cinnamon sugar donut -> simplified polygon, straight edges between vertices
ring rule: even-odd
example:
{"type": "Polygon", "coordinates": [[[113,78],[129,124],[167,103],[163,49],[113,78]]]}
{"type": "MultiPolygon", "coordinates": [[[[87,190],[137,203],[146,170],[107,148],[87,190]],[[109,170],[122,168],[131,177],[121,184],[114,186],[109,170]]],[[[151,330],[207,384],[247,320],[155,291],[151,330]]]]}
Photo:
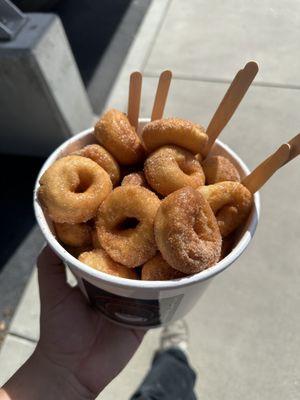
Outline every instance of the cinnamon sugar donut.
{"type": "Polygon", "coordinates": [[[157,192],[165,196],[183,187],[189,186],[195,188],[196,188],[204,184],[205,178],[201,165],[189,151],[176,146],[165,146],[160,148],[150,155],[147,159],[144,166],[144,172],[149,185],[157,192]]]}
{"type": "Polygon", "coordinates": [[[161,203],[156,216],[154,228],[157,245],[163,257],[169,265],[181,272],[188,274],[200,272],[217,263],[220,257],[221,251],[221,237],[218,225],[215,217],[206,199],[196,190],[189,187],[185,187],[167,196],[161,203]]]}
{"type": "Polygon", "coordinates": [[[101,245],[114,261],[118,262],[131,268],[138,266],[144,263],[154,256],[157,249],[154,236],[154,220],[160,201],[155,194],[143,187],[131,185],[126,185],[114,189],[102,204],[99,209],[96,224],[98,238],[101,245]]]}
{"type": "Polygon", "coordinates": [[[95,249],[91,251],[85,252],[79,255],[78,259],[82,262],[91,267],[102,272],[112,275],[124,278],[131,279],[138,279],[137,273],[134,269],[130,269],[112,260],[106,252],[102,249],[95,249]]]}
{"type": "Polygon", "coordinates": [[[187,275],[173,268],[162,258],[161,254],[158,254],[150,260],[145,263],[142,268],[141,277],[142,280],[168,280],[181,278],[187,275]]]}
{"type": "Polygon", "coordinates": [[[245,221],[251,210],[253,200],[253,196],[248,189],[238,182],[225,181],[206,186],[202,186],[198,190],[208,201],[216,217],[222,236],[226,237],[245,221]]]}
{"type": "Polygon", "coordinates": [[[84,223],[73,224],[63,223],[54,223],[55,231],[57,236],[59,240],[65,244],[70,246],[75,247],[87,246],[91,244],[91,228],[88,224],[84,223]]]}
{"type": "Polygon", "coordinates": [[[117,162],[109,152],[103,147],[97,144],[92,144],[86,146],[74,153],[75,154],[92,159],[94,161],[104,169],[108,174],[112,182],[113,186],[117,185],[120,179],[120,170],[119,166],[117,162]]]}
{"type": "Polygon", "coordinates": [[[85,222],[94,217],[99,206],[112,189],[112,184],[107,172],[91,159],[75,155],[64,157],[54,162],[47,170],[40,179],[40,187],[38,192],[39,198],[42,204],[47,210],[49,216],[53,221],[61,223],[76,223],[85,222]]]}
{"type": "Polygon", "coordinates": [[[240,182],[240,176],[238,171],[234,165],[225,157],[221,156],[212,156],[205,159],[201,164],[205,175],[206,180],[206,184],[213,184],[218,182],[229,181],[235,181],[240,182]]]}
{"type": "Polygon", "coordinates": [[[121,183],[121,186],[128,185],[135,185],[139,186],[148,187],[146,179],[144,173],[141,171],[137,171],[139,172],[134,172],[129,174],[124,177],[121,183]]]}
{"type": "Polygon", "coordinates": [[[167,119],[161,119],[153,121],[145,125],[142,132],[142,138],[145,146],[148,151],[151,152],[160,147],[173,144],[181,147],[189,151],[194,154],[200,153],[205,148],[208,138],[203,127],[190,121],[176,118],[171,118],[167,119]]]}
{"type": "Polygon", "coordinates": [[[118,110],[112,109],[105,113],[95,126],[94,133],[96,138],[103,147],[111,153],[120,164],[129,165],[137,163],[143,159],[144,153],[143,147],[140,139],[135,130],[131,125],[126,115],[118,110]]]}

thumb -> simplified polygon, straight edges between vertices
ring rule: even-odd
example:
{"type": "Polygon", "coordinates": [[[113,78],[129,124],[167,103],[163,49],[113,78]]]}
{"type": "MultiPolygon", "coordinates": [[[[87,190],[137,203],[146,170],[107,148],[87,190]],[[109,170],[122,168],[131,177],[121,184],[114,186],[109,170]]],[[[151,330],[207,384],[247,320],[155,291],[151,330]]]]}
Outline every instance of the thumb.
{"type": "Polygon", "coordinates": [[[71,288],[68,284],[66,278],[66,273],[65,268],[62,262],[50,248],[47,245],[41,252],[37,260],[39,289],[41,304],[43,306],[52,307],[59,303],[71,290],[71,288]]]}

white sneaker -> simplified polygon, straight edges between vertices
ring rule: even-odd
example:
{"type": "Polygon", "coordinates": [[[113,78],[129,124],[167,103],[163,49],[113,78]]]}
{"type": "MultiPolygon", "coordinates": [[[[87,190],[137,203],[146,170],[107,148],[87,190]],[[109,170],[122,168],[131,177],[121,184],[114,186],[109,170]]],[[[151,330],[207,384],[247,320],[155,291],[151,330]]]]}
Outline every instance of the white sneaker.
{"type": "Polygon", "coordinates": [[[160,350],[166,350],[170,348],[178,348],[187,354],[188,346],[188,340],[189,336],[188,331],[188,326],[184,320],[178,320],[171,323],[163,328],[161,335],[160,342],[160,350]]]}

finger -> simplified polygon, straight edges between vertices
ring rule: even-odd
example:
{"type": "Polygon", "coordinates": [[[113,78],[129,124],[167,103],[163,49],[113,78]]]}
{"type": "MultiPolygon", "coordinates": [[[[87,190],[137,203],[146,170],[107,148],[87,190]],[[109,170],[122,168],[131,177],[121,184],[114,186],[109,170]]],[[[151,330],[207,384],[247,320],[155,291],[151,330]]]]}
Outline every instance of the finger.
{"type": "Polygon", "coordinates": [[[37,259],[38,275],[39,289],[40,293],[41,305],[46,304],[51,307],[55,305],[59,302],[69,293],[71,289],[69,285],[67,284],[65,267],[62,262],[50,248],[47,245],[42,251],[37,259]]]}

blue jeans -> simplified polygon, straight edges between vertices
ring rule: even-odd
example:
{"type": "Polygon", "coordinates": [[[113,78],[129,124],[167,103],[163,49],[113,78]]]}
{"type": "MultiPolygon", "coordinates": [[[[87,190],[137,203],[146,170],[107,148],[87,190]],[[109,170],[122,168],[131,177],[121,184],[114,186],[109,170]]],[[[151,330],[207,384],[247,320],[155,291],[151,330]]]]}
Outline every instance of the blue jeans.
{"type": "Polygon", "coordinates": [[[152,364],[151,368],[140,386],[131,398],[131,400],[197,400],[193,389],[196,378],[196,374],[190,366],[184,353],[180,350],[176,348],[172,348],[168,350],[156,352],[152,364]]]}

